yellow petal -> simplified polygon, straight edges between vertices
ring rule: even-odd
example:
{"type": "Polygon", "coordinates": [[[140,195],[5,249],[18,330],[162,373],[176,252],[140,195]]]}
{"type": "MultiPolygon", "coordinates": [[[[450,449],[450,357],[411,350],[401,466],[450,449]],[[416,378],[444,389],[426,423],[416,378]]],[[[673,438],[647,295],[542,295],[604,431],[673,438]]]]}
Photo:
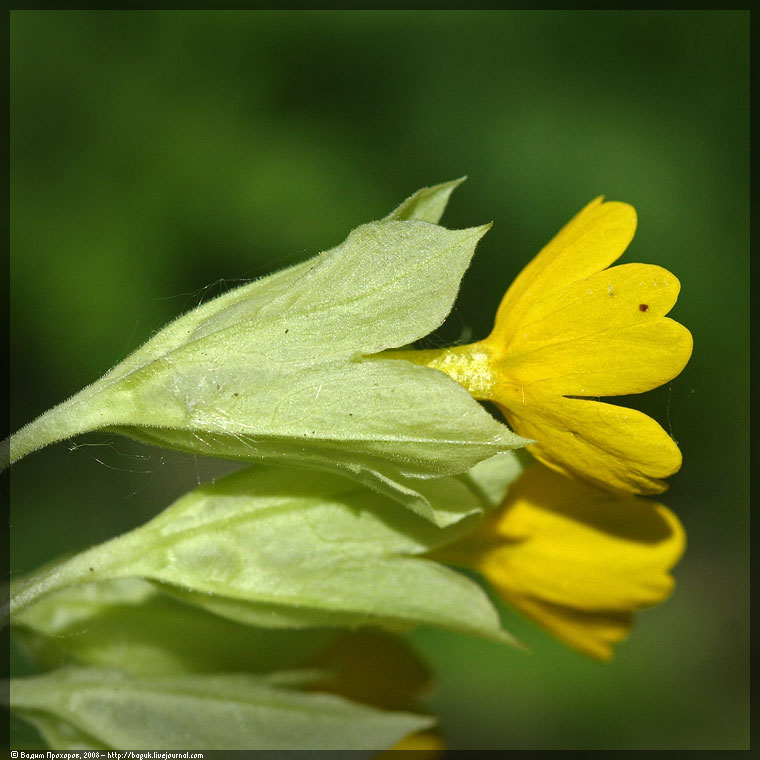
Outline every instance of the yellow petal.
{"type": "Polygon", "coordinates": [[[525,307],[535,299],[543,297],[572,283],[590,276],[608,267],[622,255],[633,237],[637,222],[635,209],[628,204],[617,202],[606,202],[600,197],[591,202],[566,225],[559,232],[522,271],[505,295],[497,313],[493,337],[507,343],[525,307]]]}
{"type": "Polygon", "coordinates": [[[655,420],[636,410],[587,399],[566,398],[526,387],[501,383],[494,389],[494,398],[517,434],[538,441],[528,448],[536,458],[555,470],[584,479],[604,488],[622,492],[648,494],[660,493],[668,488],[661,480],[679,470],[682,459],[678,446],[655,420]]]}
{"type": "Polygon", "coordinates": [[[465,540],[456,547],[458,558],[481,572],[507,601],[571,645],[601,658],[609,656],[611,644],[623,637],[630,626],[632,611],[665,600],[674,585],[668,570],[677,562],[685,547],[685,534],[676,516],[662,505],[631,497],[621,501],[590,485],[562,476],[537,463],[528,469],[512,487],[503,506],[491,516],[476,540],[465,540]]]}
{"type": "Polygon", "coordinates": [[[612,268],[558,290],[527,305],[509,345],[504,347],[489,338],[486,342],[496,360],[493,370],[496,374],[510,375],[522,386],[535,386],[543,391],[566,395],[609,396],[643,392],[668,382],[682,370],[691,355],[692,339],[689,330],[664,316],[674,305],[680,287],[677,278],[657,265],[631,264],[612,268]]]}
{"type": "Polygon", "coordinates": [[[633,614],[610,611],[590,612],[576,610],[527,598],[523,598],[516,601],[512,600],[512,605],[526,616],[532,619],[565,644],[587,655],[603,660],[612,660],[613,654],[612,645],[619,642],[627,636],[633,623],[633,614]]]}
{"type": "MultiPolygon", "coordinates": [[[[400,741],[388,751],[406,750],[407,751],[412,750],[419,753],[416,757],[427,760],[432,760],[441,756],[446,748],[446,746],[440,734],[436,731],[425,731],[411,734],[400,741]]],[[[388,756],[387,752],[375,756],[376,760],[388,756]]]]}
{"type": "Polygon", "coordinates": [[[489,574],[500,577],[500,586],[519,596],[538,596],[545,601],[584,610],[627,610],[659,601],[667,596],[673,584],[667,572],[683,551],[683,530],[674,514],[658,503],[631,497],[621,500],[593,486],[558,474],[537,463],[528,469],[510,490],[507,500],[496,515],[491,529],[500,539],[498,547],[488,553],[489,574]]]}

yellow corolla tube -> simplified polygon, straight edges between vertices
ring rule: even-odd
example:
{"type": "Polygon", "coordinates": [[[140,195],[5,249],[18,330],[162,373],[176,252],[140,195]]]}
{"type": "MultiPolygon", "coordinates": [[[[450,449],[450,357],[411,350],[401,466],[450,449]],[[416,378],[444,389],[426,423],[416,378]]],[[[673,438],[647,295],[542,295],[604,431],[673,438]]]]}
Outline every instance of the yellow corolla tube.
{"type": "Polygon", "coordinates": [[[665,316],[675,303],[681,286],[675,276],[656,265],[628,264],[607,268],[621,256],[634,235],[637,219],[632,205],[597,198],[576,215],[519,275],[502,300],[491,335],[478,343],[446,349],[395,352],[394,356],[442,370],[466,387],[476,399],[495,401],[516,433],[536,441],[530,447],[531,453],[549,467],[618,492],[653,494],[668,488],[662,479],[675,473],[682,463],[678,446],[659,424],[642,412],[598,401],[599,397],[635,394],[658,387],[678,375],[691,357],[692,339],[688,329],[665,316]]]}
{"type": "Polygon", "coordinates": [[[612,645],[626,636],[632,624],[634,611],[663,601],[671,592],[675,582],[669,572],[685,550],[685,533],[675,514],[660,504],[631,496],[622,500],[588,483],[558,474],[536,462],[512,485],[503,504],[486,519],[479,530],[435,553],[435,559],[468,567],[481,573],[506,602],[532,619],[569,646],[594,657],[607,660],[613,656],[612,645]]]}

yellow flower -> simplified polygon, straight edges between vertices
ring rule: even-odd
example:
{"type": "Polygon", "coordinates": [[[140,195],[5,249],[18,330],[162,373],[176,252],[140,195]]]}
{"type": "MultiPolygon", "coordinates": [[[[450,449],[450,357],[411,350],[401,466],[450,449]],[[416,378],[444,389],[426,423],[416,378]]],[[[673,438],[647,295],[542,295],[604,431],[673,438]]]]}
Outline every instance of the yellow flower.
{"type": "Polygon", "coordinates": [[[415,757],[421,760],[436,760],[436,758],[442,757],[446,748],[445,742],[439,732],[433,730],[411,734],[403,739],[388,751],[375,756],[373,760],[379,760],[390,757],[391,752],[403,750],[416,752],[415,757]]]}
{"type": "Polygon", "coordinates": [[[480,572],[509,604],[536,621],[563,642],[584,653],[603,660],[612,658],[612,645],[626,636],[633,622],[633,611],[665,600],[675,584],[668,571],[679,559],[685,547],[685,534],[676,516],[662,505],[628,495],[623,501],[592,485],[557,474],[536,462],[511,486],[503,505],[488,517],[477,532],[437,552],[435,559],[472,568],[480,572]]]}
{"type": "Polygon", "coordinates": [[[596,199],[575,216],[520,274],[505,295],[498,310],[493,331],[485,340],[467,346],[414,352],[395,352],[394,356],[442,370],[463,385],[475,398],[496,402],[516,433],[537,442],[529,447],[536,458],[557,471],[583,478],[614,491],[645,494],[658,493],[668,488],[661,480],[679,470],[682,456],[676,444],[659,424],[643,413],[592,399],[644,392],[668,382],[682,370],[692,353],[692,337],[686,328],[665,316],[675,303],[681,285],[671,273],[658,266],[634,263],[607,268],[623,254],[636,229],[636,212],[630,205],[596,199]]]}
{"type": "MultiPolygon", "coordinates": [[[[326,669],[330,674],[325,680],[314,682],[310,688],[317,691],[326,691],[343,696],[353,701],[361,702],[385,709],[415,712],[419,711],[419,698],[432,687],[432,674],[406,641],[399,637],[379,630],[361,629],[339,637],[316,655],[308,664],[321,669],[326,669]]],[[[398,750],[414,750],[420,760],[434,760],[443,754],[445,746],[441,733],[435,728],[407,735],[388,750],[374,755],[374,760],[379,760],[398,750]]]]}
{"type": "Polygon", "coordinates": [[[367,628],[348,632],[338,637],[315,655],[306,665],[326,671],[329,675],[325,679],[312,683],[310,688],[317,691],[328,691],[351,700],[390,710],[414,711],[419,707],[418,699],[432,687],[432,674],[413,649],[404,639],[384,631],[367,628]]]}

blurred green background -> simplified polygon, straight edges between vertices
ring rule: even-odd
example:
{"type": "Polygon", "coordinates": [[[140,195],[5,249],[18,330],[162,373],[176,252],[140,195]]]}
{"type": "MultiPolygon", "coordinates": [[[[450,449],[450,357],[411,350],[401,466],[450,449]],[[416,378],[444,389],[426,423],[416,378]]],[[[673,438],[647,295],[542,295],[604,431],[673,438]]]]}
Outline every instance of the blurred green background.
{"type": "MultiPolygon", "coordinates": [[[[304,258],[341,241],[352,227],[384,215],[416,188],[468,174],[470,180],[456,192],[443,223],[453,227],[496,221],[476,254],[454,311],[435,339],[450,341],[487,334],[498,301],[513,277],[570,216],[596,195],[631,202],[639,211],[639,231],[623,260],[656,263],[674,271],[684,288],[672,315],[692,329],[696,352],[684,373],[661,390],[627,400],[657,417],[680,443],[686,462],[663,500],[679,514],[689,533],[689,550],[676,571],[678,586],[670,602],[639,615],[633,635],[610,666],[588,661],[504,608],[504,623],[533,647],[531,655],[438,631],[416,631],[412,638],[440,675],[432,702],[454,749],[707,749],[748,747],[748,654],[749,12],[463,11],[269,12],[86,12],[14,11],[11,16],[11,268],[12,430],[95,379],[175,315],[237,284],[304,258]]],[[[95,434],[36,454],[12,468],[11,571],[17,573],[140,524],[190,487],[220,471],[220,464],[95,434]]]]}

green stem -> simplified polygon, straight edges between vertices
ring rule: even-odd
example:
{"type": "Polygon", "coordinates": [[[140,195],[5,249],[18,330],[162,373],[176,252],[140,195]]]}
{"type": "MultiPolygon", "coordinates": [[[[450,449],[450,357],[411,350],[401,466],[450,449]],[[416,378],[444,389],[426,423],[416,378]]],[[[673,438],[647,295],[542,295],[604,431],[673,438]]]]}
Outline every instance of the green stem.
{"type": "Polygon", "coordinates": [[[0,471],[29,454],[52,443],[67,439],[77,435],[110,426],[122,421],[116,418],[114,405],[108,403],[99,393],[101,389],[94,386],[90,386],[71,398],[47,411],[23,427],[0,444],[0,471]]]}

